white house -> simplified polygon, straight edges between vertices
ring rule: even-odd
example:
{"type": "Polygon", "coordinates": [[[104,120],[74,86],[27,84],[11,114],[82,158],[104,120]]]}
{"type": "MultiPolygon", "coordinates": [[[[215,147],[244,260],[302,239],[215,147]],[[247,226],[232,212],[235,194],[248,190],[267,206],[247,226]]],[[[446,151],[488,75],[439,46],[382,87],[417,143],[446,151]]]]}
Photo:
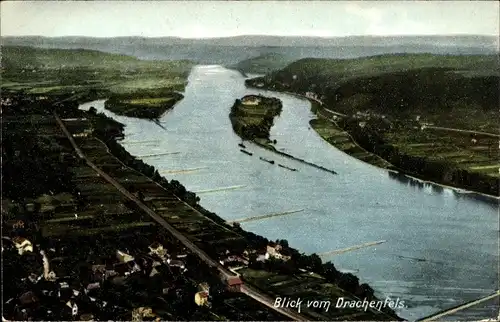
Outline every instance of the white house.
{"type": "Polygon", "coordinates": [[[268,259],[271,257],[285,261],[289,260],[292,257],[282,255],[279,251],[281,250],[281,246],[279,245],[277,245],[274,247],[268,245],[267,247],[267,251],[265,255],[265,258],[268,259]]]}
{"type": "Polygon", "coordinates": [[[134,260],[134,257],[119,250],[116,251],[116,256],[119,261],[123,263],[126,263],[134,260]]]}
{"type": "Polygon", "coordinates": [[[241,101],[243,105],[258,105],[260,102],[262,100],[258,97],[254,95],[249,95],[244,97],[243,97],[241,101]]]}
{"type": "Polygon", "coordinates": [[[27,239],[22,237],[16,237],[12,240],[15,246],[18,251],[19,255],[21,255],[26,252],[33,252],[33,246],[31,242],[27,239]]]}

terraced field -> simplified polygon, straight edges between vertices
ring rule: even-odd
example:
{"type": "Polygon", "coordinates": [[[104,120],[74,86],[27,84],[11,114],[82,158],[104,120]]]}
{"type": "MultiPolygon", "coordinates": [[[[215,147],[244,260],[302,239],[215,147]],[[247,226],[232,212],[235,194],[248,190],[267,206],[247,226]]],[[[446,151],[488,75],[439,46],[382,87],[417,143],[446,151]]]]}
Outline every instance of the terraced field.
{"type": "Polygon", "coordinates": [[[319,118],[310,121],[311,127],[325,140],[340,150],[360,160],[379,167],[386,168],[390,168],[391,164],[376,155],[365,150],[358,145],[356,143],[346,131],[344,131],[333,122],[324,118],[322,114],[318,113],[319,118]]]}
{"type": "Polygon", "coordinates": [[[496,138],[489,136],[482,136],[478,135],[472,138],[470,133],[435,131],[431,129],[419,130],[421,129],[409,129],[385,134],[388,143],[397,147],[404,153],[413,156],[419,156],[435,161],[451,161],[459,168],[472,172],[480,173],[499,178],[500,160],[499,142],[496,138]]]}

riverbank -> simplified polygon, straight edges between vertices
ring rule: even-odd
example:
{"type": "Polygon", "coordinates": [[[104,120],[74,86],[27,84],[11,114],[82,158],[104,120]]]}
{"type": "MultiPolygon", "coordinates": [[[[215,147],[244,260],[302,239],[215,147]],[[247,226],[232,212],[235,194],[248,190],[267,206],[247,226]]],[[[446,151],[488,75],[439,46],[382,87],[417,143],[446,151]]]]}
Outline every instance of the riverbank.
{"type": "MultiPolygon", "coordinates": [[[[109,150],[122,160],[125,164],[146,175],[160,185],[172,192],[191,207],[208,218],[218,224],[212,227],[212,233],[218,235],[217,231],[224,226],[224,230],[236,232],[244,237],[245,241],[232,239],[222,243],[218,241],[217,246],[205,238],[200,245],[208,253],[217,258],[228,249],[233,253],[240,254],[243,250],[254,249],[265,249],[266,245],[277,245],[265,238],[243,230],[239,225],[231,226],[227,225],[225,220],[205,209],[198,204],[199,198],[193,193],[188,191],[178,182],[174,180],[170,182],[160,176],[154,168],[133,157],[127,152],[112,138],[101,137],[101,140],[108,143],[109,150]]],[[[331,263],[322,264],[320,258],[315,255],[305,255],[290,247],[285,241],[281,241],[283,252],[291,255],[291,259],[276,266],[267,266],[275,264],[269,263],[259,268],[266,271],[270,270],[282,274],[289,276],[296,274],[301,274],[300,269],[315,272],[322,275],[325,280],[314,281],[314,284],[326,282],[325,287],[330,283],[336,285],[341,282],[342,290],[335,286],[337,296],[342,293],[347,297],[355,296],[373,298],[373,290],[366,284],[359,284],[358,279],[352,274],[338,272],[331,263]],[[347,293],[342,292],[347,289],[347,293]]],[[[398,319],[391,310],[384,313],[373,315],[371,311],[366,314],[364,319],[374,320],[398,319]]],[[[325,296],[314,292],[307,295],[310,299],[325,296]]],[[[306,296],[297,289],[291,296],[306,296]]],[[[182,216],[180,221],[175,219],[177,225],[182,224],[182,216]]],[[[324,313],[324,319],[328,319],[329,313],[324,313]]],[[[337,312],[330,313],[336,315],[344,313],[337,312]]],[[[251,258],[250,263],[254,263],[251,258]]],[[[243,273],[242,278],[246,278],[243,273]]],[[[332,303],[336,300],[335,296],[332,303]]]]}
{"type": "MultiPolygon", "coordinates": [[[[330,109],[319,104],[317,100],[309,98],[301,91],[293,92],[266,78],[258,78],[245,81],[245,85],[249,87],[292,94],[309,100],[312,104],[311,108],[318,118],[309,123],[323,139],[340,150],[352,156],[375,166],[396,171],[422,180],[439,184],[445,186],[468,190],[499,199],[498,187],[500,183],[499,174],[485,175],[479,172],[473,172],[458,168],[444,159],[431,159],[425,155],[415,155],[414,151],[405,148],[409,142],[402,144],[404,140],[411,140],[411,136],[406,133],[409,126],[396,120],[383,119],[376,116],[372,118],[359,114],[343,117],[338,115],[342,113],[332,113],[330,109]],[[388,128],[402,130],[402,134],[395,134],[390,137],[382,135],[378,132],[388,128]],[[403,138],[398,146],[394,145],[391,138],[403,138]]],[[[455,143],[444,149],[444,153],[450,153],[456,143],[456,138],[450,138],[447,142],[455,143]]],[[[489,150],[496,147],[490,138],[482,138],[489,150]]],[[[412,132],[413,137],[421,137],[420,127],[418,130],[412,132]]],[[[427,146],[417,140],[412,146],[427,146]]],[[[442,138],[432,136],[433,142],[439,142],[442,138]]],[[[479,147],[472,147],[471,151],[478,151],[479,147]]],[[[429,135],[426,135],[424,143],[429,140],[429,135]]],[[[463,153],[452,154],[463,157],[463,153]]],[[[416,125],[411,122],[411,130],[416,125]]],[[[490,152],[490,156],[494,156],[496,152],[490,152]]]]}

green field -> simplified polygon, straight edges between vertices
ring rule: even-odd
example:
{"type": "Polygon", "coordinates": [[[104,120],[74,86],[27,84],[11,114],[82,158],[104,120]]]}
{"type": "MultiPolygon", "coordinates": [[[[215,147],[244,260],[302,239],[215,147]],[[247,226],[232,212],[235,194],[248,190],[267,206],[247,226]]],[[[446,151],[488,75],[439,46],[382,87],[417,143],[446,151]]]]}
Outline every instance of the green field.
{"type": "Polygon", "coordinates": [[[169,97],[167,98],[144,98],[127,100],[126,102],[129,104],[136,105],[145,105],[155,107],[161,106],[164,103],[168,102],[172,100],[173,99],[169,97]]]}
{"type": "Polygon", "coordinates": [[[186,80],[193,63],[186,61],[143,61],[131,56],[105,53],[97,51],[80,49],[47,49],[17,46],[2,46],[2,90],[23,91],[28,93],[48,95],[76,94],[91,90],[97,90],[103,96],[130,94],[140,95],[144,91],[181,91],[186,84],[186,80]]]}

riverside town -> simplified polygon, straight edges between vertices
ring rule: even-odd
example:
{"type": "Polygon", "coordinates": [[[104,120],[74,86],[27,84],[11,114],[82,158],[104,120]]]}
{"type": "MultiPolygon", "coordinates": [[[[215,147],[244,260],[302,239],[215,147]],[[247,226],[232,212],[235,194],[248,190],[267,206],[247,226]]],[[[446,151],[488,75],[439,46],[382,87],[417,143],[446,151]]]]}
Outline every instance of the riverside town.
{"type": "Polygon", "coordinates": [[[496,321],[500,318],[499,261],[500,114],[499,1],[315,1],[130,1],[125,4],[112,1],[4,1],[0,3],[1,33],[0,75],[2,268],[2,320],[9,321],[496,321]]]}

